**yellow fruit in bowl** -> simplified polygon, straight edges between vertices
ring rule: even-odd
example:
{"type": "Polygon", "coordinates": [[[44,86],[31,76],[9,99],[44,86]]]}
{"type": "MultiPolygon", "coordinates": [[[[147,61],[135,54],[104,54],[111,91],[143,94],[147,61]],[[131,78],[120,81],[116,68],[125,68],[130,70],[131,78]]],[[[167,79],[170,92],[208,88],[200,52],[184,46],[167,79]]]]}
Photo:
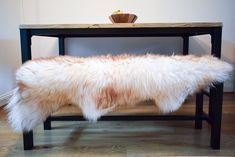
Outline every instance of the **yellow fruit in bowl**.
{"type": "Polygon", "coordinates": [[[118,11],[114,11],[113,14],[124,14],[124,12],[120,10],[116,10],[118,11]]]}

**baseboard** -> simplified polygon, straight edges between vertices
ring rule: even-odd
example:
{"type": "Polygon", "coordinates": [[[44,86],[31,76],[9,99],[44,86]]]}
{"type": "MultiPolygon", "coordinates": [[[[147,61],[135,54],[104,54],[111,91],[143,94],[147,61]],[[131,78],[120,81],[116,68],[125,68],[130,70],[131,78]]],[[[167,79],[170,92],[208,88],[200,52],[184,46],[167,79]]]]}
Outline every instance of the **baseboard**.
{"type": "Polygon", "coordinates": [[[8,92],[2,95],[0,95],[0,107],[6,105],[9,101],[9,100],[12,95],[13,91],[9,91],[11,92],[8,92]]]}

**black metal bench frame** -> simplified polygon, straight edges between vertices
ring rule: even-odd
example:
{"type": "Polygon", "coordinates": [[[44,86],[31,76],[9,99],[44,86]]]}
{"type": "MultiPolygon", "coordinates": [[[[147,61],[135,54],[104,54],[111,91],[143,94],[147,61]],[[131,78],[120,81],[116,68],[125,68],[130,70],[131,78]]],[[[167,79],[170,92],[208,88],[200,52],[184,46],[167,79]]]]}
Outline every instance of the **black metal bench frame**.
{"type": "MultiPolygon", "coordinates": [[[[23,63],[31,59],[31,40],[32,36],[41,36],[54,37],[58,38],[59,44],[59,55],[65,55],[65,47],[64,42],[65,38],[72,37],[182,37],[183,41],[183,55],[187,55],[189,47],[189,37],[192,36],[209,34],[211,37],[211,53],[215,56],[219,58],[221,57],[221,46],[222,28],[222,24],[221,26],[211,27],[180,27],[158,28],[91,28],[51,28],[47,29],[41,28],[20,28],[21,49],[22,59],[22,63],[23,63]]],[[[129,121],[152,120],[150,121],[159,120],[195,120],[195,129],[202,129],[202,121],[205,120],[211,125],[211,137],[210,144],[213,149],[220,149],[221,121],[222,112],[223,92],[223,83],[219,83],[211,87],[209,92],[201,92],[196,95],[196,110],[195,115],[190,116],[182,115],[170,115],[161,116],[157,115],[155,116],[149,115],[133,116],[129,115],[121,116],[105,116],[101,117],[100,121],[129,121]],[[203,96],[205,95],[209,97],[209,112],[208,114],[203,111],[203,96]]],[[[51,121],[82,121],[85,119],[81,116],[50,116],[44,123],[44,130],[51,130],[51,121]]],[[[23,133],[24,150],[31,150],[34,148],[33,135],[33,131],[23,133]]]]}

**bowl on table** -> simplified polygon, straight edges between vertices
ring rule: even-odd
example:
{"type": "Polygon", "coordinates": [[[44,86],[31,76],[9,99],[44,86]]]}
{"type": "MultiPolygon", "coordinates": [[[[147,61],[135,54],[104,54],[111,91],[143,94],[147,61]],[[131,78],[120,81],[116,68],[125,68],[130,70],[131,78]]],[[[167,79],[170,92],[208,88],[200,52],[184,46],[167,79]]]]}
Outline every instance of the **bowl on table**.
{"type": "Polygon", "coordinates": [[[116,13],[118,14],[113,14],[109,16],[110,21],[113,23],[133,23],[137,20],[137,16],[135,14],[123,13],[116,13]]]}

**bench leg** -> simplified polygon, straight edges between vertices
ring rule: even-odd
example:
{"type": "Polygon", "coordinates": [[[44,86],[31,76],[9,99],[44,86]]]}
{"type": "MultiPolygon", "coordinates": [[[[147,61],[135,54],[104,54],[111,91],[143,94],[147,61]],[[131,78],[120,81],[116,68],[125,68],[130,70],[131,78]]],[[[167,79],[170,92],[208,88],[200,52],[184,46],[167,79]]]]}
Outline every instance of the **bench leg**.
{"type": "Polygon", "coordinates": [[[203,95],[202,93],[198,93],[196,96],[196,107],[195,114],[196,118],[195,123],[195,129],[202,129],[202,122],[201,115],[203,115],[203,95]]]}
{"type": "Polygon", "coordinates": [[[220,145],[221,127],[222,110],[223,94],[223,83],[217,83],[219,84],[215,84],[214,87],[211,87],[210,90],[209,106],[209,110],[211,121],[211,137],[210,144],[213,149],[220,149],[220,145]]]}
{"type": "Polygon", "coordinates": [[[32,150],[34,146],[33,137],[33,131],[29,131],[31,132],[23,133],[23,140],[24,150],[32,150]]]}
{"type": "Polygon", "coordinates": [[[51,117],[49,116],[44,123],[44,130],[51,130],[51,117]]]}

